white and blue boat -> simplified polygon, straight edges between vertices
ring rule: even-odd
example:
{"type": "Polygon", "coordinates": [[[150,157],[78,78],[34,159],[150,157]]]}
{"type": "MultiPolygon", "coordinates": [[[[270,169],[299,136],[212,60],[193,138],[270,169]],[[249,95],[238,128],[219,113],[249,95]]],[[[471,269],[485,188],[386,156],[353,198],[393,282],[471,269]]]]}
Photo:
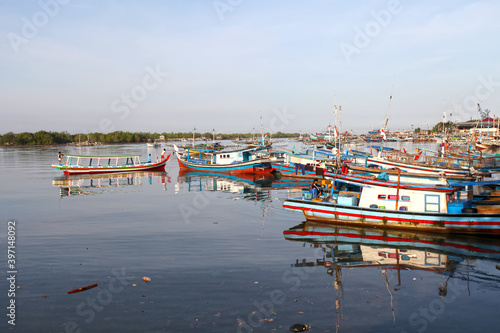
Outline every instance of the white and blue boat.
{"type": "Polygon", "coordinates": [[[351,191],[336,191],[332,189],[328,196],[312,199],[307,192],[301,197],[292,198],[285,201],[283,207],[287,209],[303,212],[307,220],[314,221],[336,223],[365,227],[413,230],[427,232],[453,233],[487,235],[500,235],[500,206],[490,202],[473,203],[472,185],[498,185],[498,181],[479,183],[475,182],[461,183],[461,186],[445,186],[399,185],[393,187],[375,184],[356,184],[362,188],[359,192],[351,191]],[[467,198],[461,198],[461,191],[465,186],[467,191],[467,198]]]}
{"type": "Polygon", "coordinates": [[[181,152],[174,144],[174,148],[180,169],[187,169],[195,171],[230,173],[248,173],[252,174],[261,173],[271,173],[273,170],[272,163],[282,160],[278,157],[272,156],[268,147],[256,147],[227,151],[224,150],[218,151],[206,149],[200,149],[196,148],[197,154],[191,154],[190,149],[186,149],[186,152],[181,152]]]}

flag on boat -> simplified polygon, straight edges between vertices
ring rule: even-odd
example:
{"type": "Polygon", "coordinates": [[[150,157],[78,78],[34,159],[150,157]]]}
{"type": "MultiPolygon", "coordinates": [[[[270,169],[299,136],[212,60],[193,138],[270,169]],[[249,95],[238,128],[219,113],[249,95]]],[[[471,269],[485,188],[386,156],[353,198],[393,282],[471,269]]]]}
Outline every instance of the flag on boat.
{"type": "Polygon", "coordinates": [[[420,150],[420,152],[416,155],[415,156],[414,161],[417,161],[420,157],[422,153],[422,150],[420,150]]]}
{"type": "Polygon", "coordinates": [[[339,137],[339,133],[337,127],[338,126],[334,126],[334,137],[337,138],[339,137]]]}
{"type": "Polygon", "coordinates": [[[386,139],[386,135],[384,129],[380,129],[380,132],[384,140],[386,139]]]}

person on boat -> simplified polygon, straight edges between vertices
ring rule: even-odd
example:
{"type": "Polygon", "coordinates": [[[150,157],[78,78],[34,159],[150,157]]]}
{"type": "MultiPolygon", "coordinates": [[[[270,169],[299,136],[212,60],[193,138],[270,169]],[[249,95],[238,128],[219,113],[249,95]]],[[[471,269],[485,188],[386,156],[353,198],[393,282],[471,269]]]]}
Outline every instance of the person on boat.
{"type": "Polygon", "coordinates": [[[314,179],[314,180],[310,187],[310,193],[312,193],[312,197],[313,199],[318,197],[321,192],[321,187],[318,183],[318,179],[314,179]]]}
{"type": "Polygon", "coordinates": [[[61,165],[63,157],[63,155],[59,150],[58,155],[58,159],[59,165],[61,165]]]}
{"type": "Polygon", "coordinates": [[[163,149],[162,153],[161,154],[161,160],[163,161],[165,157],[166,149],[163,149]]]}
{"type": "Polygon", "coordinates": [[[151,163],[151,154],[149,154],[147,163],[151,163]]]}

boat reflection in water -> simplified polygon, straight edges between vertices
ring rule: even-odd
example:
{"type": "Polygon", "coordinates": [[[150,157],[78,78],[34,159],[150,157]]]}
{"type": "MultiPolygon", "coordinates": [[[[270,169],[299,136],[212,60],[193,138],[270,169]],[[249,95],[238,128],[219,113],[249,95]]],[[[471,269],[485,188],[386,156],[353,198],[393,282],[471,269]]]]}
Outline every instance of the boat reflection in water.
{"type": "Polygon", "coordinates": [[[176,192],[180,190],[180,184],[187,184],[187,190],[191,192],[208,191],[220,191],[238,194],[237,198],[258,201],[265,201],[271,199],[271,194],[270,190],[289,189],[295,189],[301,193],[300,188],[304,186],[309,185],[310,181],[304,181],[293,179],[282,179],[278,178],[273,174],[231,174],[208,172],[200,172],[186,171],[182,169],[179,172],[178,183],[176,186],[176,192]]]}
{"type": "MultiPolygon", "coordinates": [[[[286,240],[302,242],[304,247],[308,243],[314,250],[307,259],[297,259],[291,267],[323,267],[335,280],[333,284],[336,295],[335,307],[337,315],[337,331],[342,322],[343,315],[344,289],[342,278],[342,269],[353,269],[362,267],[375,268],[382,273],[384,281],[380,289],[387,290],[390,296],[392,314],[395,326],[396,318],[393,303],[403,306],[402,295],[407,294],[414,284],[403,283],[413,276],[412,281],[416,281],[416,276],[436,273],[443,276],[442,282],[437,283],[435,278],[426,277],[423,281],[431,281],[430,294],[434,289],[439,299],[447,296],[449,288],[456,290],[458,284],[464,284],[470,295],[469,282],[474,282],[482,286],[487,285],[498,291],[500,287],[500,278],[496,276],[497,269],[500,269],[500,238],[476,238],[468,236],[455,236],[430,234],[396,230],[382,230],[371,228],[363,228],[307,221],[282,232],[286,240]],[[397,284],[391,281],[390,272],[397,274],[397,284]],[[403,294],[397,293],[401,288],[405,288],[403,294]],[[406,273],[411,271],[420,271],[421,273],[406,273]]],[[[350,274],[363,275],[362,279],[366,279],[364,286],[373,286],[373,276],[379,276],[374,270],[370,272],[354,270],[350,274]]],[[[414,298],[414,303],[408,305],[409,308],[418,307],[418,299],[414,298]]],[[[449,298],[455,299],[456,296],[453,292],[449,298]]]]}
{"type": "Polygon", "coordinates": [[[99,174],[67,175],[53,178],[52,185],[59,187],[59,193],[61,197],[97,194],[106,191],[106,189],[123,187],[126,186],[137,186],[143,184],[145,177],[147,183],[151,185],[154,183],[162,184],[166,192],[168,183],[172,182],[167,172],[161,171],[152,171],[150,172],[135,172],[129,173],[99,174]]]}

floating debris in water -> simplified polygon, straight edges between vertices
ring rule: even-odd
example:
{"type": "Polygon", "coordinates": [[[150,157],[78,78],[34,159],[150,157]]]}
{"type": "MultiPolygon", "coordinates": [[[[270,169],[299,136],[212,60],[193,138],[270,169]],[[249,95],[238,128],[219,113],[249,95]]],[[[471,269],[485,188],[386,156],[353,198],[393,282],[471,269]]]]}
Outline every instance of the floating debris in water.
{"type": "Polygon", "coordinates": [[[302,332],[308,330],[309,330],[310,325],[299,324],[295,324],[290,327],[290,331],[295,332],[302,332]]]}
{"type": "Polygon", "coordinates": [[[80,288],[75,289],[67,292],[67,294],[70,294],[79,292],[91,289],[98,286],[98,284],[94,284],[80,288]]]}

